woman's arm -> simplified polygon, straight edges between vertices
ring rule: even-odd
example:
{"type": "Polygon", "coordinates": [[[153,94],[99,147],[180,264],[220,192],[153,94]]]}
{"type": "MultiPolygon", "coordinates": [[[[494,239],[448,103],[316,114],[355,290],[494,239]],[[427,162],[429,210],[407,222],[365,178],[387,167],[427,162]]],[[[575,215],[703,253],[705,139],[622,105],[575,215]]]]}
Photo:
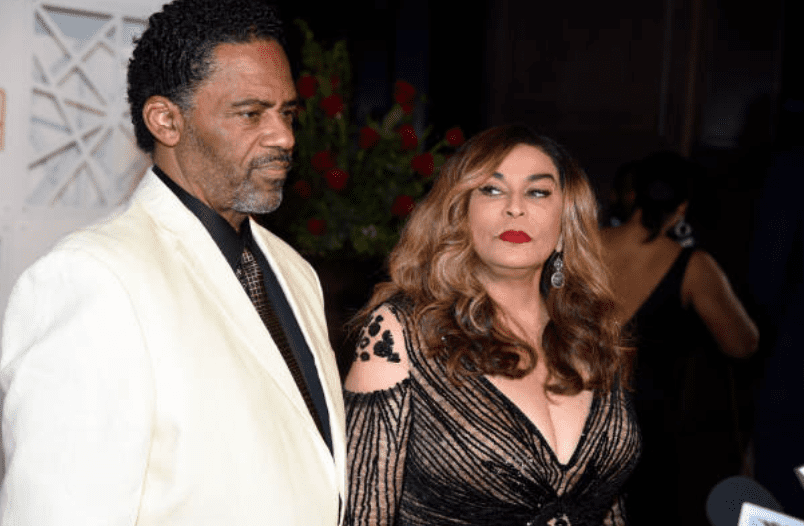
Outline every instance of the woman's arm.
{"type": "Polygon", "coordinates": [[[724,353],[735,358],[746,358],[755,352],[758,346],[759,334],[757,327],[735,294],[726,275],[711,255],[697,249],[692,255],[686,271],[682,287],[685,303],[692,306],[704,322],[724,353]]]}
{"type": "Polygon", "coordinates": [[[412,407],[406,334],[395,311],[386,304],[375,311],[360,334],[354,363],[345,382],[345,397],[347,429],[347,461],[348,495],[346,511],[346,525],[384,526],[395,524],[397,511],[402,492],[409,431],[412,419],[412,407]]]}

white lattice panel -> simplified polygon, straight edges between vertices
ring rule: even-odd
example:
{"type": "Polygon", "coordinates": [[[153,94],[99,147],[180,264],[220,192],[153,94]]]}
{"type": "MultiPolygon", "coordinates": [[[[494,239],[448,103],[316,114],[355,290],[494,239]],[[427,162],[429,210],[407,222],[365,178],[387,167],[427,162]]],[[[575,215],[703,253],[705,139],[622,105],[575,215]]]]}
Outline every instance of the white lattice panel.
{"type": "Polygon", "coordinates": [[[148,166],[148,161],[136,148],[125,96],[125,73],[134,38],[145,28],[145,20],[101,11],[70,9],[42,3],[34,7],[34,35],[31,61],[32,80],[29,139],[31,155],[27,167],[30,186],[24,200],[28,205],[51,207],[102,208],[121,202],[148,166]]]}
{"type": "Polygon", "coordinates": [[[0,0],[0,318],[12,285],[21,271],[49,249],[53,243],[68,232],[106,215],[124,201],[150,164],[150,158],[136,148],[126,97],[126,69],[135,38],[145,29],[148,16],[161,7],[161,0],[0,0]]]}

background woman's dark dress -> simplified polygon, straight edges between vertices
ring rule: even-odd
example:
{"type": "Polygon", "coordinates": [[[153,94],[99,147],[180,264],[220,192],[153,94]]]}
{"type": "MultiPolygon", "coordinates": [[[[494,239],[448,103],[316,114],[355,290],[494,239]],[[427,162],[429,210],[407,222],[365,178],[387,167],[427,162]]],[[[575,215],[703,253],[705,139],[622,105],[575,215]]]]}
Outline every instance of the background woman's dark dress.
{"type": "Polygon", "coordinates": [[[629,326],[637,352],[634,386],[634,397],[637,416],[643,438],[643,452],[637,467],[626,487],[628,515],[634,525],[688,525],[707,524],[705,516],[705,500],[710,488],[720,480],[736,472],[739,461],[739,448],[734,435],[727,358],[723,357],[703,322],[691,308],[685,308],[682,302],[682,285],[685,272],[694,248],[683,249],[670,269],[630,321],[629,326]]]}

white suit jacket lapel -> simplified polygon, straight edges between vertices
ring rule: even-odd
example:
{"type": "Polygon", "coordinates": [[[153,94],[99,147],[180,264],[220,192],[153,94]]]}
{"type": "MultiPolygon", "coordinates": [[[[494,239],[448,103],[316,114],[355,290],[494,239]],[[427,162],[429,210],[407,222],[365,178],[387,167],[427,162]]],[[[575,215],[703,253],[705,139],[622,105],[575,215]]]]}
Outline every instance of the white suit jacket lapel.
{"type": "Polygon", "coordinates": [[[274,237],[261,227],[252,222],[252,231],[257,242],[275,273],[292,309],[315,360],[317,372],[326,398],[333,441],[344,434],[341,384],[336,362],[329,340],[324,317],[323,302],[320,288],[306,291],[306,280],[294,280],[293,277],[303,272],[307,272],[306,268],[293,267],[291,258],[282,257],[282,252],[289,250],[288,246],[274,237]]]}
{"type": "Polygon", "coordinates": [[[196,275],[200,287],[208,289],[210,297],[216,301],[220,309],[220,315],[229,321],[234,334],[239,334],[245,347],[276,382],[303,418],[308,419],[311,427],[317,433],[315,426],[289,370],[253,305],[220,250],[203,225],[150,170],[145,176],[134,199],[141,201],[146,211],[163,230],[172,235],[175,249],[184,259],[189,271],[196,275]]]}

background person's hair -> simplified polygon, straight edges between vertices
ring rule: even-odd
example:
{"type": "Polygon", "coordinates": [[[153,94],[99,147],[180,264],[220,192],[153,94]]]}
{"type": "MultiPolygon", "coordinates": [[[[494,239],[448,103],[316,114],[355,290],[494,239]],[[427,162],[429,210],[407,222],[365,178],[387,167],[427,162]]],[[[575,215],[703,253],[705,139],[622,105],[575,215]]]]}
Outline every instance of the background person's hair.
{"type": "Polygon", "coordinates": [[[697,165],[676,153],[667,151],[655,153],[637,162],[634,168],[633,185],[635,195],[634,208],[642,210],[641,223],[648,230],[649,234],[645,242],[650,242],[658,237],[666,223],[673,215],[682,203],[689,200],[690,192],[690,181],[700,169],[697,165]]]}
{"type": "Polygon", "coordinates": [[[186,112],[190,110],[195,89],[210,74],[215,46],[224,43],[245,43],[255,40],[274,40],[285,48],[284,30],[276,7],[259,0],[174,0],[149,18],[148,26],[137,42],[128,69],[128,99],[137,143],[140,148],[149,153],[154,150],[154,139],[144,122],[142,113],[145,102],[152,96],[159,95],[166,97],[186,112]]]}
{"type": "MultiPolygon", "coordinates": [[[[545,300],[550,317],[542,338],[545,359],[553,376],[548,391],[572,394],[586,388],[610,388],[619,376],[620,383],[626,382],[630,373],[630,353],[620,345],[620,333],[599,240],[596,202],[585,173],[558,143],[521,125],[509,125],[489,129],[473,137],[444,165],[429,194],[415,208],[389,260],[390,282],[378,285],[369,303],[358,315],[357,320],[365,320],[373,309],[396,296],[411,304],[413,324],[427,355],[444,360],[451,379],[457,382],[463,375],[496,374],[517,378],[532,370],[536,363],[535,350],[500,323],[494,303],[477,278],[480,261],[472,245],[468,217],[468,208],[471,192],[483,183],[515,146],[525,144],[537,147],[552,159],[559,173],[559,183],[565,193],[562,221],[565,285],[560,289],[549,289],[545,300]],[[588,372],[588,382],[584,381],[578,369],[580,363],[588,372]],[[520,351],[531,359],[520,361],[520,351]]],[[[542,279],[547,280],[552,269],[544,269],[542,279]]]]}

